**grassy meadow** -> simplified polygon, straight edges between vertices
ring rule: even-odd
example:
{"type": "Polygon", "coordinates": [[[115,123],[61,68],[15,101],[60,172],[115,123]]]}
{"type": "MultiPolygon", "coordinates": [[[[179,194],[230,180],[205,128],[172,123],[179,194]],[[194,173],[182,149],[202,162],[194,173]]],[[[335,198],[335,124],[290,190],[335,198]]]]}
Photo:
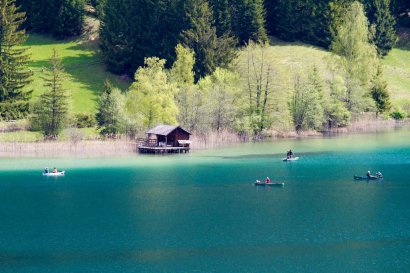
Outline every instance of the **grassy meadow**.
{"type": "Polygon", "coordinates": [[[54,49],[57,51],[66,72],[66,79],[63,86],[69,91],[72,98],[72,109],[74,113],[78,113],[82,112],[87,113],[95,113],[98,96],[102,91],[105,79],[109,79],[114,85],[122,89],[126,89],[130,83],[126,81],[122,81],[119,77],[107,72],[102,62],[98,47],[95,43],[84,41],[83,39],[71,40],[57,40],[46,36],[35,34],[31,34],[24,45],[29,47],[29,51],[31,58],[30,69],[34,72],[33,81],[30,86],[33,91],[33,96],[32,100],[36,100],[37,98],[44,90],[42,77],[44,77],[44,68],[48,66],[48,62],[54,49]]]}

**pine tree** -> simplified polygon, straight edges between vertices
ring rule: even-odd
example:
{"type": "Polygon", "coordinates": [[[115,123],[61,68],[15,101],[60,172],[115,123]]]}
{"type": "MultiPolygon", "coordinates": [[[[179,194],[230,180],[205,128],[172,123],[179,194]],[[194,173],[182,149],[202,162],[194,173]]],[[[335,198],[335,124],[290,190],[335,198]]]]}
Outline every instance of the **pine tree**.
{"type": "Polygon", "coordinates": [[[390,51],[395,44],[398,38],[395,29],[396,21],[390,10],[390,0],[374,0],[369,3],[367,14],[369,18],[370,23],[374,30],[374,34],[373,41],[377,48],[379,55],[384,56],[390,51]]]}
{"type": "Polygon", "coordinates": [[[377,116],[382,113],[389,112],[392,106],[390,100],[390,96],[388,90],[388,85],[384,78],[383,77],[383,71],[381,65],[379,65],[378,68],[377,72],[373,80],[372,81],[371,92],[370,92],[372,97],[375,102],[376,106],[376,116],[377,116]]]}
{"type": "Polygon", "coordinates": [[[85,7],[85,0],[60,0],[60,5],[56,5],[56,8],[54,18],[54,24],[52,34],[57,37],[66,37],[75,36],[81,34],[83,28],[85,7]]]}
{"type": "Polygon", "coordinates": [[[128,1],[118,0],[107,0],[104,10],[104,15],[101,21],[100,38],[100,44],[108,70],[115,73],[120,73],[124,72],[133,73],[139,63],[134,60],[132,53],[134,50],[131,38],[132,34],[131,29],[132,27],[130,22],[132,7],[128,1]]]}
{"type": "Polygon", "coordinates": [[[250,40],[263,43],[268,41],[266,30],[265,22],[266,18],[266,13],[263,0],[239,0],[237,2],[238,20],[240,20],[237,26],[236,32],[241,43],[244,44],[250,40]]]}
{"type": "Polygon", "coordinates": [[[44,86],[46,90],[40,97],[37,103],[34,107],[34,112],[33,123],[34,127],[38,127],[43,134],[48,139],[56,139],[67,123],[69,112],[69,96],[62,85],[64,78],[64,71],[59,56],[54,48],[52,57],[50,59],[50,66],[47,70],[47,75],[43,79],[45,82],[44,86]]]}
{"type": "Polygon", "coordinates": [[[229,3],[229,0],[210,0],[210,4],[213,8],[213,12],[215,19],[215,24],[218,36],[221,36],[225,34],[229,34],[232,33],[232,29],[233,25],[232,18],[233,17],[232,13],[234,9],[233,10],[233,5],[229,3]]]}
{"type": "Polygon", "coordinates": [[[191,48],[195,53],[196,62],[194,69],[196,80],[206,75],[210,74],[218,67],[227,67],[230,62],[236,57],[235,47],[236,41],[232,36],[225,35],[218,37],[216,33],[216,29],[213,25],[213,13],[206,0],[192,0],[187,2],[185,8],[189,24],[189,29],[182,32],[182,39],[185,46],[191,48]]]}
{"type": "MultiPolygon", "coordinates": [[[[267,0],[268,21],[267,24],[270,33],[279,37],[287,41],[293,41],[298,40],[312,44],[326,47],[329,46],[331,39],[329,25],[331,21],[329,9],[333,5],[329,5],[329,0],[267,0]]],[[[336,2],[341,1],[348,1],[346,0],[335,0],[336,2]]]]}
{"type": "Polygon", "coordinates": [[[24,89],[29,82],[32,72],[26,68],[29,61],[29,57],[26,52],[27,48],[20,47],[26,39],[25,30],[20,29],[25,19],[25,13],[19,12],[15,4],[15,0],[0,0],[0,88],[0,118],[8,120],[22,118],[28,114],[29,108],[29,101],[31,93],[24,89]]]}
{"type": "Polygon", "coordinates": [[[83,25],[85,6],[85,0],[17,0],[18,3],[26,13],[28,19],[25,26],[29,29],[31,29],[36,32],[44,33],[48,33],[60,38],[78,35],[81,33],[83,25]]]}
{"type": "Polygon", "coordinates": [[[172,61],[175,57],[174,49],[178,42],[184,21],[183,4],[181,0],[141,0],[137,1],[119,0],[107,0],[101,20],[100,38],[101,46],[105,61],[109,70],[115,73],[126,73],[132,76],[138,67],[143,66],[145,57],[157,56],[172,61]]]}

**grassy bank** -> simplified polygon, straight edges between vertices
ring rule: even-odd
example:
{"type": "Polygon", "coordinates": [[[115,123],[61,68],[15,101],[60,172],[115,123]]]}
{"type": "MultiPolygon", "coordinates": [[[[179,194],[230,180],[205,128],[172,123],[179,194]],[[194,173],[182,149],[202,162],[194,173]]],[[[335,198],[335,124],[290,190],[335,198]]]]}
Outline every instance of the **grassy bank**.
{"type": "Polygon", "coordinates": [[[102,90],[105,79],[109,79],[114,85],[122,89],[126,89],[129,85],[129,82],[123,80],[119,77],[107,72],[101,58],[98,48],[95,43],[88,42],[81,38],[73,40],[57,40],[46,36],[35,34],[30,34],[29,38],[24,45],[29,46],[29,52],[31,56],[30,68],[34,72],[33,81],[29,87],[33,90],[33,95],[32,100],[36,100],[37,98],[44,90],[42,77],[44,77],[44,67],[48,66],[48,61],[52,53],[53,49],[56,49],[61,59],[66,72],[66,79],[63,86],[70,91],[72,102],[72,109],[74,113],[82,112],[89,113],[94,113],[96,108],[96,101],[99,95],[102,90]]]}

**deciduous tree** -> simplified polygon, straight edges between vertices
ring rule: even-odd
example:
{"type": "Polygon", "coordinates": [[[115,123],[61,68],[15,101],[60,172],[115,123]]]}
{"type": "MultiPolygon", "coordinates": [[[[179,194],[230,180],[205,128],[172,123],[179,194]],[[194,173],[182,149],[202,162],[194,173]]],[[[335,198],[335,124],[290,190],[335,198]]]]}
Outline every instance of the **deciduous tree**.
{"type": "Polygon", "coordinates": [[[96,115],[97,124],[101,134],[106,136],[113,137],[119,134],[124,132],[125,128],[125,98],[119,89],[112,86],[109,81],[106,81],[104,85],[104,89],[101,95],[98,103],[98,107],[96,115]]]}
{"type": "Polygon", "coordinates": [[[337,55],[335,59],[336,65],[340,73],[343,75],[347,90],[345,100],[346,106],[349,111],[358,112],[370,107],[369,102],[365,97],[369,90],[370,86],[370,82],[374,75],[378,62],[376,49],[374,45],[370,43],[369,25],[363,9],[363,5],[358,2],[353,2],[346,10],[341,21],[342,23],[338,26],[333,40],[331,46],[332,51],[337,55]]]}
{"type": "Polygon", "coordinates": [[[127,104],[127,109],[133,119],[144,129],[150,128],[158,124],[176,124],[177,122],[178,109],[175,102],[175,96],[178,90],[175,84],[170,82],[167,74],[164,68],[165,61],[155,57],[145,59],[145,67],[140,67],[135,74],[135,81],[131,86],[128,93],[127,104]]]}

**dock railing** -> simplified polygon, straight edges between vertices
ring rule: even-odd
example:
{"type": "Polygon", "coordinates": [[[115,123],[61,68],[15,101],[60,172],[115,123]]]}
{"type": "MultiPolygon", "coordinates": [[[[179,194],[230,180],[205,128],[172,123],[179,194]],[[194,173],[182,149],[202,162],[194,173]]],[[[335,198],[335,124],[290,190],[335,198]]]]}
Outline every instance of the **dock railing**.
{"type": "Polygon", "coordinates": [[[139,147],[157,147],[158,145],[157,141],[158,140],[154,139],[138,138],[137,141],[139,147]]]}

